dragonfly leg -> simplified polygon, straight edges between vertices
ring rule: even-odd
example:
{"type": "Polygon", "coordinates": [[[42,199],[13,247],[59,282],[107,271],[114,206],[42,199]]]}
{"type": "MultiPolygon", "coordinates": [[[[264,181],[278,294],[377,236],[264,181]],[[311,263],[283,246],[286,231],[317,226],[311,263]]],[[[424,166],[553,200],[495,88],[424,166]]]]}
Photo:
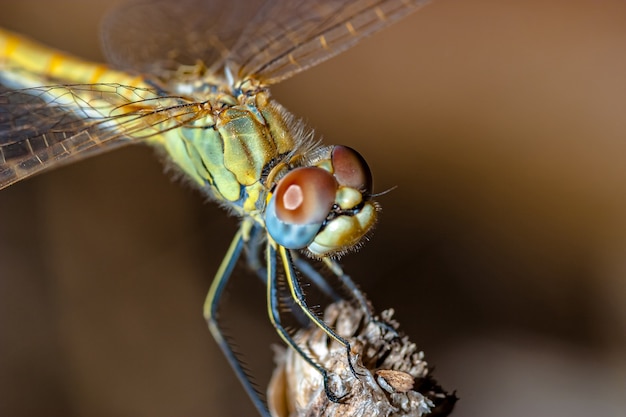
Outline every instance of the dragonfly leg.
{"type": "MultiPolygon", "coordinates": [[[[324,295],[328,297],[334,302],[345,300],[345,297],[339,294],[322,274],[311,265],[311,263],[304,259],[296,253],[292,253],[292,259],[297,269],[311,281],[324,295]]],[[[358,302],[365,314],[366,320],[372,321],[373,313],[371,306],[364,294],[352,280],[350,276],[346,275],[338,263],[330,258],[324,258],[324,262],[345,288],[353,295],[354,299],[358,302]]],[[[245,252],[248,265],[257,274],[264,284],[267,284],[267,275],[264,265],[261,263],[260,250],[263,237],[262,229],[255,227],[250,235],[251,237],[249,242],[247,242],[245,252]]]]}
{"type": "Polygon", "coordinates": [[[297,269],[304,275],[311,280],[312,283],[321,291],[335,303],[344,299],[329,283],[327,279],[306,260],[294,253],[292,258],[297,269]]]}
{"type": "Polygon", "coordinates": [[[267,253],[267,271],[268,283],[267,287],[268,309],[268,313],[272,324],[283,341],[293,349],[308,363],[318,371],[322,375],[325,392],[330,401],[337,403],[344,399],[346,394],[339,396],[335,395],[330,388],[330,372],[316,362],[306,353],[302,349],[290,335],[281,323],[280,308],[280,296],[278,286],[278,279],[276,269],[276,251],[274,247],[275,242],[268,242],[267,253]]]}
{"type": "Polygon", "coordinates": [[[249,240],[246,242],[244,254],[245,254],[247,264],[250,269],[255,272],[258,277],[260,278],[264,285],[267,285],[267,269],[261,257],[261,252],[260,250],[263,246],[263,240],[264,234],[262,228],[255,225],[251,228],[249,240]]]}
{"type": "Polygon", "coordinates": [[[399,336],[396,329],[388,323],[375,319],[373,310],[371,304],[365,295],[351,278],[351,277],[343,272],[343,270],[337,261],[329,258],[324,258],[324,262],[337,277],[341,284],[347,288],[354,298],[357,301],[365,315],[367,322],[372,322],[383,328],[388,332],[395,336],[399,336]]]}
{"type": "MultiPolygon", "coordinates": [[[[250,237],[244,246],[244,253],[248,267],[252,269],[261,280],[266,287],[268,285],[267,280],[267,267],[264,260],[261,256],[261,248],[265,247],[263,240],[265,236],[264,229],[255,225],[252,228],[250,232],[250,237]]],[[[308,318],[299,310],[293,310],[292,313],[295,319],[305,328],[310,322],[308,318]]]]}
{"type": "Polygon", "coordinates": [[[297,277],[289,251],[285,248],[279,245],[279,250],[292,298],[308,318],[317,326],[325,332],[328,336],[336,341],[346,349],[347,358],[349,367],[353,375],[357,376],[352,360],[351,347],[347,339],[340,336],[333,330],[309,308],[306,302],[305,297],[297,277]]]}
{"type": "Polygon", "coordinates": [[[220,300],[224,289],[240,256],[245,243],[246,228],[251,225],[244,223],[237,232],[231,244],[225,257],[220,266],[207,295],[204,306],[204,317],[213,336],[219,346],[257,409],[262,417],[270,417],[269,412],[261,397],[247,376],[238,358],[225,339],[217,321],[217,317],[220,300]]]}
{"type": "MultiPolygon", "coordinates": [[[[386,322],[374,318],[374,313],[371,305],[364,293],[359,288],[349,275],[345,274],[339,264],[335,261],[325,257],[324,263],[328,266],[339,281],[348,291],[352,297],[352,301],[356,300],[361,309],[364,313],[364,318],[367,324],[371,322],[379,326],[380,329],[384,329],[385,334],[391,334],[393,338],[399,336],[398,332],[393,326],[386,322]]],[[[292,256],[293,261],[299,271],[304,275],[310,279],[312,283],[334,302],[345,300],[345,297],[339,295],[335,289],[329,284],[328,280],[305,259],[300,258],[295,252],[292,256]]]]}

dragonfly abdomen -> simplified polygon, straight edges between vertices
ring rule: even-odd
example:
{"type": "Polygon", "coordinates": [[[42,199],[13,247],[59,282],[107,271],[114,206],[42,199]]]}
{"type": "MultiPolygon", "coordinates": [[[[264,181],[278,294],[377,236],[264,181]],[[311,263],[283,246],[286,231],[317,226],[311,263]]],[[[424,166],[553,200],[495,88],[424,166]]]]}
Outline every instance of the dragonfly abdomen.
{"type": "Polygon", "coordinates": [[[15,89],[33,87],[55,83],[82,84],[111,83],[141,87],[148,87],[140,76],[134,76],[124,72],[113,70],[106,65],[92,63],[54,49],[43,46],[24,37],[0,28],[0,68],[2,68],[2,83],[15,89]]]}

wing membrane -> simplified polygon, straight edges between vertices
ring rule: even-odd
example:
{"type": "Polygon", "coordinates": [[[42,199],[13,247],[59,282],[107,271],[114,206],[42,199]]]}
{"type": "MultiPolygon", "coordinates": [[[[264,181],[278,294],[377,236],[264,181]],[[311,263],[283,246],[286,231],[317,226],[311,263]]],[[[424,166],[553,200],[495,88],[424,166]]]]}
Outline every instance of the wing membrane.
{"type": "Polygon", "coordinates": [[[229,1],[193,0],[129,0],[111,11],[103,20],[101,29],[104,54],[112,65],[125,70],[133,70],[168,77],[178,70],[179,65],[194,65],[201,60],[206,67],[214,67],[214,74],[218,74],[221,66],[246,27],[257,13],[264,0],[237,0],[229,1]]]}
{"type": "Polygon", "coordinates": [[[196,105],[179,97],[158,97],[154,91],[113,84],[91,84],[29,88],[18,90],[9,90],[0,86],[0,189],[46,169],[82,159],[129,143],[153,137],[165,131],[185,124],[197,117],[196,105]]]}
{"type": "Polygon", "coordinates": [[[219,75],[226,65],[238,78],[253,77],[267,84],[276,83],[327,59],[354,45],[363,38],[389,25],[425,4],[428,0],[264,0],[231,0],[224,2],[208,0],[132,0],[111,13],[104,21],[103,34],[105,52],[110,61],[118,66],[161,75],[175,71],[179,65],[195,65],[199,60],[213,73],[219,75]]]}
{"type": "Polygon", "coordinates": [[[391,24],[428,2],[424,0],[410,0],[309,1],[268,2],[245,32],[240,40],[233,48],[230,59],[241,65],[240,72],[241,76],[252,76],[268,84],[276,83],[332,57],[353,46],[362,39],[391,24]]]}

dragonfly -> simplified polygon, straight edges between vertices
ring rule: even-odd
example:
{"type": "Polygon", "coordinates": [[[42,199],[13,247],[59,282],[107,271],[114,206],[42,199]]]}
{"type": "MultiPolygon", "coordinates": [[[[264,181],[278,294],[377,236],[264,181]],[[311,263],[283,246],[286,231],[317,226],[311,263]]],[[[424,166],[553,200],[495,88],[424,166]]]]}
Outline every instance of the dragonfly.
{"type": "Polygon", "coordinates": [[[339,403],[348,395],[331,384],[332,372],[321,366],[291,335],[283,321],[285,293],[292,309],[344,347],[349,367],[356,373],[349,341],[336,333],[309,306],[299,279],[299,274],[336,299],[332,284],[311,263],[320,263],[330,269],[332,278],[346,289],[369,321],[375,320],[371,306],[352,279],[341,269],[338,258],[362,245],[376,221],[379,205],[374,200],[372,175],[364,158],[354,148],[338,145],[326,146],[315,140],[312,131],[271,97],[269,87],[336,55],[425,5],[426,0],[228,0],[129,0],[106,14],[102,24],[103,50],[109,64],[90,63],[0,28],[0,189],[44,171],[126,145],[141,143],[157,148],[187,182],[240,218],[240,225],[210,287],[204,306],[204,315],[211,332],[261,415],[270,415],[221,329],[218,321],[220,299],[238,261],[244,256],[266,285],[268,317],[281,339],[320,373],[328,399],[339,403]]]}

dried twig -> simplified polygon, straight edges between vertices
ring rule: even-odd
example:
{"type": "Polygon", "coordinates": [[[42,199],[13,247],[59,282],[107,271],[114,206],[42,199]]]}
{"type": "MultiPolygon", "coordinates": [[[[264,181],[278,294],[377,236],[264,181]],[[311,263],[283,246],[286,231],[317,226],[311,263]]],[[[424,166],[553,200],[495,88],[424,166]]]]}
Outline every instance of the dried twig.
{"type": "Polygon", "coordinates": [[[349,369],[345,350],[319,329],[307,329],[297,334],[299,341],[319,363],[334,374],[332,385],[333,392],[348,394],[340,403],[330,402],[324,390],[321,375],[292,350],[279,349],[276,356],[277,366],[268,389],[268,403],[273,417],[302,417],[306,416],[335,417],[359,416],[368,417],[407,417],[434,416],[441,417],[450,415],[457,396],[445,392],[428,374],[428,368],[421,351],[401,333],[397,332],[398,323],[392,319],[393,310],[385,310],[379,319],[390,327],[374,322],[363,325],[363,312],[343,302],[329,306],[325,314],[325,321],[333,326],[340,335],[349,339],[355,361],[356,377],[349,369]]]}

